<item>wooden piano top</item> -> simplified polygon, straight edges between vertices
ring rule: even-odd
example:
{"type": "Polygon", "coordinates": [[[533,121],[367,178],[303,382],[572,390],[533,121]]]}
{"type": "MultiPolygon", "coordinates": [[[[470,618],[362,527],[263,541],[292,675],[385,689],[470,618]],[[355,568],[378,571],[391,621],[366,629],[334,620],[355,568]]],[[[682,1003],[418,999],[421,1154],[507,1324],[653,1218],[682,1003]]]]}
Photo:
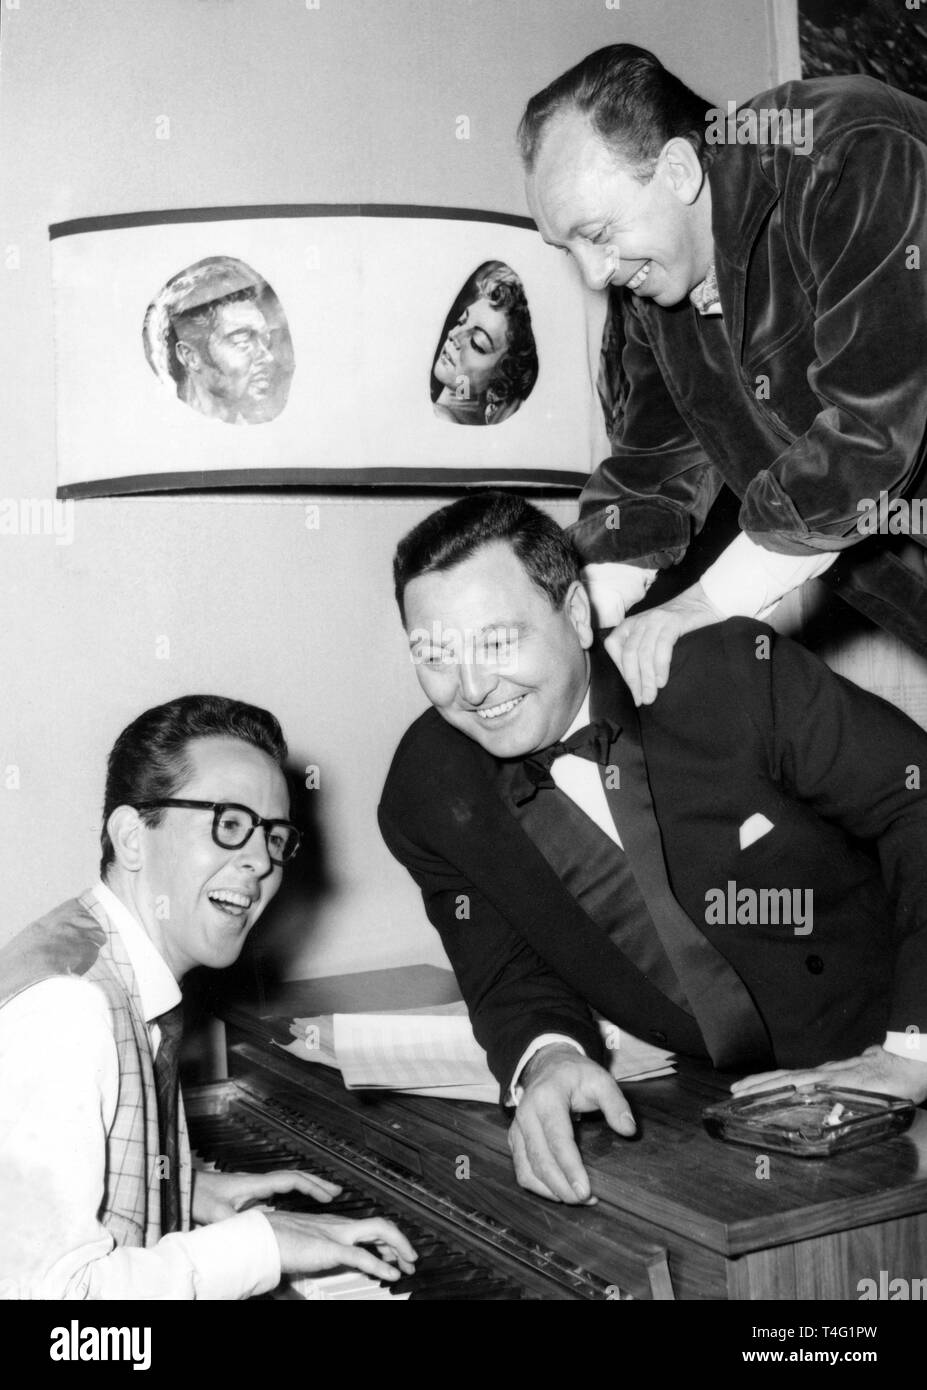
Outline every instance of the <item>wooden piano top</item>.
{"type": "MultiPolygon", "coordinates": [[[[758,1177],[757,1153],[751,1148],[725,1144],[708,1136],[700,1122],[703,1107],[726,1096],[731,1078],[683,1058],[677,1075],[624,1087],[638,1123],[639,1137],[631,1141],[615,1136],[599,1118],[584,1118],[579,1125],[580,1143],[600,1208],[571,1209],[579,1225],[600,1219],[606,1205],[727,1257],[807,1238],[927,1212],[927,1112],[919,1109],[909,1133],[827,1160],[807,1160],[769,1153],[769,1178],[758,1177]]],[[[347,1092],[337,1072],[292,1058],[271,1044],[291,1041],[287,1029],[291,1018],[349,1008],[375,1010],[402,1007],[391,986],[405,993],[416,969],[417,1004],[446,1002],[457,994],[452,975],[432,967],[415,967],[412,973],[388,971],[326,980],[292,982],[260,1006],[237,1004],[222,1010],[231,1038],[263,1053],[288,1085],[313,1091],[333,1110],[361,1118],[368,1134],[393,1135],[397,1143],[496,1155],[514,1200],[535,1206],[551,1205],[518,1190],[511,1175],[505,1116],[497,1106],[388,1093],[347,1092]],[[370,984],[360,1005],[348,982],[370,984]]]]}

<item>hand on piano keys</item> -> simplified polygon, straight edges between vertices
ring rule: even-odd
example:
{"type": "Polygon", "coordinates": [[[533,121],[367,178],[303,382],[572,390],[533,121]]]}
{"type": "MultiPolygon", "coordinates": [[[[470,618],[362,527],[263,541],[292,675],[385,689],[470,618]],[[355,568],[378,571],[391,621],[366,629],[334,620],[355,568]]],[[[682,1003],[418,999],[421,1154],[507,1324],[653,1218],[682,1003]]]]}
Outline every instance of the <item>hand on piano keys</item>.
{"type": "Polygon", "coordinates": [[[417,1255],[410,1243],[393,1222],[381,1217],[374,1217],[358,1220],[327,1214],[314,1215],[297,1212],[269,1210],[266,1214],[278,1243],[282,1274],[303,1275],[346,1267],[357,1270],[390,1283],[414,1272],[417,1255]],[[373,1253],[367,1246],[375,1246],[377,1253],[373,1253]]]}
{"type": "MultiPolygon", "coordinates": [[[[328,1274],[310,1278],[297,1274],[287,1280],[277,1297],[326,1300],[331,1296],[356,1299],[389,1297],[398,1302],[408,1297],[418,1301],[518,1301],[529,1296],[518,1281],[496,1267],[491,1255],[466,1248],[449,1232],[436,1230],[432,1222],[412,1216],[407,1208],[365,1190],[356,1171],[349,1175],[340,1168],[320,1166],[313,1154],[314,1182],[325,1182],[339,1193],[330,1199],[291,1190],[275,1198],[276,1216],[303,1212],[315,1220],[330,1220],[329,1205],[358,1225],[365,1225],[383,1210],[410,1232],[417,1253],[414,1274],[403,1273],[397,1285],[395,1272],[386,1282],[352,1283],[364,1275],[344,1269],[345,1260],[336,1258],[328,1274]]],[[[296,1168],[306,1161],[307,1153],[290,1135],[283,1136],[264,1120],[236,1112],[232,1114],[202,1114],[194,1117],[190,1135],[198,1165],[197,1178],[218,1166],[236,1170],[222,1175],[235,1178],[281,1172],[280,1165],[287,1162],[296,1168]]]]}
{"type": "MultiPolygon", "coordinates": [[[[373,1215],[360,1220],[327,1213],[323,1207],[342,1194],[341,1186],[325,1178],[297,1170],[220,1173],[211,1165],[198,1167],[195,1174],[193,1208],[194,1221],[205,1224],[224,1219],[252,1206],[264,1211],[277,1238],[283,1275],[303,1276],[323,1270],[338,1270],[334,1278],[344,1281],[344,1266],[390,1282],[414,1272],[417,1254],[394,1222],[373,1215]],[[277,1210],[267,1202],[282,1196],[301,1198],[308,1205],[322,1204],[321,1212],[277,1210]],[[375,1246],[378,1254],[354,1247],[359,1245],[375,1246]]],[[[371,1289],[383,1287],[368,1280],[371,1289]]]]}
{"type": "Polygon", "coordinates": [[[318,1203],[327,1204],[340,1195],[342,1190],[338,1184],[304,1171],[292,1170],[279,1170],[263,1172],[217,1172],[212,1165],[200,1165],[195,1168],[193,1195],[193,1219],[198,1224],[208,1224],[231,1217],[240,1212],[255,1206],[262,1208],[282,1194],[299,1193],[318,1203]]]}

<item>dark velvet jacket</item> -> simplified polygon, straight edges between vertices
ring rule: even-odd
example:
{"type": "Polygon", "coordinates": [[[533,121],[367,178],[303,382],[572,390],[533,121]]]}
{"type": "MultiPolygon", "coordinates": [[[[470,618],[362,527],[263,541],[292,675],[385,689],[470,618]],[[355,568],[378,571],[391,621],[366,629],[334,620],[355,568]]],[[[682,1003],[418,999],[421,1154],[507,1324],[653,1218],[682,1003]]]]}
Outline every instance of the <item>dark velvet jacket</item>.
{"type": "Polygon", "coordinates": [[[852,547],[864,537],[858,526],[863,498],[927,496],[927,104],[864,76],[789,82],[755,98],[745,109],[810,112],[813,125],[790,143],[718,143],[708,173],[722,319],[699,316],[689,302],[667,309],[621,290],[627,399],[618,442],[585,487],[573,539],[587,562],[615,560],[662,568],[679,561],[724,481],[742,500],[740,525],[754,540],[777,552],[801,554],[852,547]],[[620,504],[617,528],[607,506],[620,504]]]}
{"type": "MultiPolygon", "coordinates": [[[[637,711],[615,669],[600,652],[594,664],[590,713],[613,718],[623,730],[609,757],[623,767],[622,742],[632,739],[642,747],[669,882],[676,900],[746,984],[769,1033],[772,1065],[809,1065],[850,1055],[884,1039],[885,1030],[927,1029],[927,791],[912,784],[927,777],[927,734],[893,707],[835,675],[805,649],[753,621],[738,619],[690,634],[679,642],[669,683],[654,704],[637,711]],[[806,935],[787,924],[713,924],[705,895],[731,881],[739,888],[811,890],[814,928],[806,935]],[[758,812],[774,829],[741,851],[739,828],[758,812]]],[[[706,1052],[695,1020],[664,995],[579,907],[500,795],[496,759],[430,709],[411,726],[397,750],[382,797],[379,820],[386,843],[421,887],[427,914],[441,935],[491,1067],[505,1089],[524,1050],[540,1033],[557,1032],[577,1039],[592,1057],[601,1053],[589,1008],[644,1038],[696,1056],[706,1052]]],[[[611,805],[621,797],[601,771],[611,805]]]]}

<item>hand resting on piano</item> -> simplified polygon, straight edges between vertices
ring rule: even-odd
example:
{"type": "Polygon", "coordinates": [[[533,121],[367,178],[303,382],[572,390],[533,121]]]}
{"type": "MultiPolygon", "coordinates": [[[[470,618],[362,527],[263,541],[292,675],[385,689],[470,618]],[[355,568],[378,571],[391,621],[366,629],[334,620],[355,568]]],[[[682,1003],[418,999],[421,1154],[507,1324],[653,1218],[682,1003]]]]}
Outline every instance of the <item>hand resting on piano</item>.
{"type": "Polygon", "coordinates": [[[508,1134],[517,1182],[528,1190],[553,1200],[571,1204],[594,1203],[587,1174],[574,1139],[571,1114],[598,1111],[614,1131],[629,1138],[637,1129],[622,1093],[608,1071],[568,1044],[552,1043],[540,1048],[526,1065],[522,1080],[524,1089],[508,1134]]]}
{"type": "Polygon", "coordinates": [[[372,1276],[389,1281],[414,1273],[417,1254],[393,1222],[380,1218],[352,1220],[340,1216],[277,1211],[269,1204],[275,1195],[298,1192],[325,1204],[341,1193],[340,1186],[302,1171],[276,1171],[265,1173],[222,1173],[199,1169],[195,1173],[193,1196],[193,1220],[202,1225],[222,1220],[248,1208],[257,1207],[265,1213],[279,1247],[282,1275],[301,1275],[348,1265],[372,1276]],[[363,1247],[375,1246],[377,1254],[363,1247]]]}

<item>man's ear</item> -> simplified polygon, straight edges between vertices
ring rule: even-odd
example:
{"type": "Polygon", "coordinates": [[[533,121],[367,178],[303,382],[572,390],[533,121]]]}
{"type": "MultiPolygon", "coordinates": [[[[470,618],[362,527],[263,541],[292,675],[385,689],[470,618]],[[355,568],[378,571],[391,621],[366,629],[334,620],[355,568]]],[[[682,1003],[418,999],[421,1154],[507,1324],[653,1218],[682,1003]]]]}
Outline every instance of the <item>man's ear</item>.
{"type": "Polygon", "coordinates": [[[175,354],[178,360],[187,371],[198,371],[201,366],[201,359],[198,350],[191,344],[184,340],[178,340],[175,345],[175,354]]]}
{"type": "Polygon", "coordinates": [[[117,863],[128,871],[133,872],[141,868],[143,858],[142,839],[142,821],[136,808],[121,804],[113,810],[107,821],[107,827],[117,863]]]}
{"type": "Polygon", "coordinates": [[[577,580],[569,587],[564,602],[564,607],[576,632],[583,650],[591,647],[594,639],[591,604],[588,593],[581,581],[577,580]]]}
{"type": "Polygon", "coordinates": [[[672,137],[661,150],[658,163],[663,167],[664,176],[671,190],[680,201],[687,205],[694,203],[702,188],[705,176],[697,152],[689,140],[683,137],[672,137]]]}

